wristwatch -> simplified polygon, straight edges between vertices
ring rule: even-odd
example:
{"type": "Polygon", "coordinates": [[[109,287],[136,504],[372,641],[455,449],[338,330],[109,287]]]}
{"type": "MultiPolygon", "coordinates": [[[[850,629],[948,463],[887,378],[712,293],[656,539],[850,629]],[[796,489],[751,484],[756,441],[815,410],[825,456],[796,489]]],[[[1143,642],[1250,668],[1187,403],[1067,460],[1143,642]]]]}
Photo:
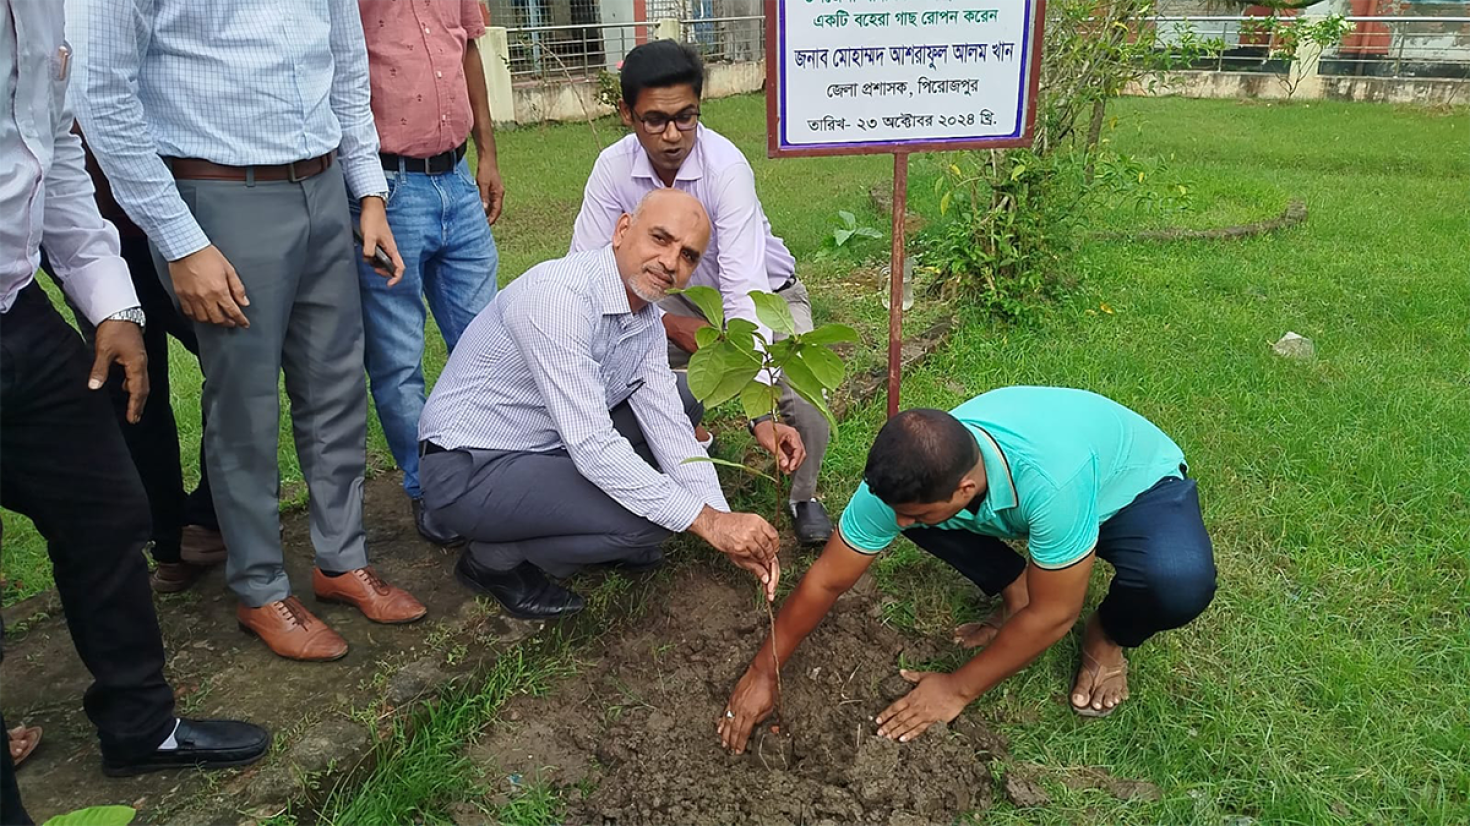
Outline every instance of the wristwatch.
{"type": "Polygon", "coordinates": [[[764,422],[773,420],[773,416],[770,414],[765,414],[749,420],[747,423],[747,428],[750,434],[753,435],[757,425],[764,422]]]}
{"type": "Polygon", "coordinates": [[[141,332],[146,326],[146,315],[141,306],[134,306],[115,313],[107,317],[104,321],[124,321],[131,322],[137,325],[141,332]]]}

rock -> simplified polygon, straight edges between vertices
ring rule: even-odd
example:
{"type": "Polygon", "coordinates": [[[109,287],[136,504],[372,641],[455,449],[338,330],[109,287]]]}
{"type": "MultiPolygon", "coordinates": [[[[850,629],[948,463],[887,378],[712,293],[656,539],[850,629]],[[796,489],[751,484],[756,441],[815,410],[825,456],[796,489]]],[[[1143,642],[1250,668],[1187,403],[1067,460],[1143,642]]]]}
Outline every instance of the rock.
{"type": "Polygon", "coordinates": [[[1315,356],[1315,347],[1313,341],[1294,332],[1287,332],[1271,347],[1275,353],[1283,357],[1301,361],[1312,360],[1315,356]]]}
{"type": "Polygon", "coordinates": [[[302,785],[295,774],[280,766],[275,766],[264,769],[251,778],[247,788],[247,799],[252,805],[277,807],[285,805],[300,795],[303,790],[302,785]]]}
{"type": "Polygon", "coordinates": [[[411,702],[438,687],[447,677],[439,666],[437,658],[427,657],[409,664],[392,677],[388,685],[385,698],[390,705],[398,706],[411,702]]]}
{"type": "Polygon", "coordinates": [[[323,721],[312,728],[288,751],[288,759],[303,772],[311,773],[322,772],[334,767],[340,769],[353,767],[366,755],[371,745],[371,735],[365,728],[351,721],[339,718],[323,721]]]}
{"type": "Polygon", "coordinates": [[[1012,769],[1007,769],[1003,778],[1003,787],[1006,798],[1013,805],[1019,808],[1036,807],[1049,805],[1051,801],[1050,797],[1040,785],[1031,778],[1022,773],[1012,769]]]}

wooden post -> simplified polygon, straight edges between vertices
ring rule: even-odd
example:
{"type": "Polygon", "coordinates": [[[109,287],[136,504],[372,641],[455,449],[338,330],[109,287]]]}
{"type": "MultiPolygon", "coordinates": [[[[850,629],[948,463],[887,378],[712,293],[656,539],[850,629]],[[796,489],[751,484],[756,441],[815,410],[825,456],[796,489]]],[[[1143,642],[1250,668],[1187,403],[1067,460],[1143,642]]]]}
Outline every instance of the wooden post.
{"type": "Polygon", "coordinates": [[[899,406],[902,357],[902,323],[904,290],[905,236],[908,165],[908,153],[901,151],[894,153],[894,175],[892,209],[892,247],[891,251],[888,356],[887,416],[891,418],[898,412],[899,406]]]}

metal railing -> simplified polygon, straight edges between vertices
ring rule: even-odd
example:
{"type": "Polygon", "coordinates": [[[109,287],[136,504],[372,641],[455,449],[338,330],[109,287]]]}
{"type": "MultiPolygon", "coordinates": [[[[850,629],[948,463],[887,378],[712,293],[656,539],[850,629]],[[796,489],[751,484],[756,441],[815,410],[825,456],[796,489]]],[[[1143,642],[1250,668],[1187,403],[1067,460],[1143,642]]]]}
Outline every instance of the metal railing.
{"type": "MultiPolygon", "coordinates": [[[[1351,16],[1344,19],[1354,26],[1340,45],[1324,49],[1316,70],[1322,76],[1432,77],[1470,78],[1470,17],[1429,16],[1361,17],[1351,16]]],[[[1165,44],[1177,37],[1180,27],[1188,27],[1197,38],[1222,40],[1225,48],[1215,57],[1190,68],[1206,70],[1287,74],[1290,65],[1276,53],[1278,44],[1260,24],[1264,17],[1240,16],[1160,16],[1151,19],[1165,44]]]]}
{"type": "Polygon", "coordinates": [[[731,62],[756,61],[764,58],[765,40],[765,17],[761,15],[720,17],[693,17],[679,21],[684,41],[695,45],[705,60],[714,62],[725,61],[731,62]]]}
{"type": "Polygon", "coordinates": [[[594,75],[603,70],[614,71],[628,51],[653,37],[658,22],[633,22],[633,23],[543,26],[507,28],[510,70],[513,79],[583,77],[594,75]]]}

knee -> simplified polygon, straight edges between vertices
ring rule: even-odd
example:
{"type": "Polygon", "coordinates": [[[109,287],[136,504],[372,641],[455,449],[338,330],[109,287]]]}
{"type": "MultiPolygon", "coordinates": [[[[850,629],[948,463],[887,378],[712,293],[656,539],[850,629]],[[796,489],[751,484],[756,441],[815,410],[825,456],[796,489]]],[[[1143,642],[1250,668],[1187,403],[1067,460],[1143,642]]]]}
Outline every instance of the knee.
{"type": "Polygon", "coordinates": [[[1162,626],[1173,628],[1180,627],[1192,621],[1203,613],[1212,601],[1217,588],[1216,572],[1213,564],[1207,561],[1203,564],[1176,568],[1156,575],[1150,584],[1162,626]]]}
{"type": "Polygon", "coordinates": [[[629,527],[622,531],[615,532],[608,535],[609,542],[618,547],[631,552],[656,547],[672,535],[670,531],[647,520],[640,520],[640,524],[629,527]]]}

